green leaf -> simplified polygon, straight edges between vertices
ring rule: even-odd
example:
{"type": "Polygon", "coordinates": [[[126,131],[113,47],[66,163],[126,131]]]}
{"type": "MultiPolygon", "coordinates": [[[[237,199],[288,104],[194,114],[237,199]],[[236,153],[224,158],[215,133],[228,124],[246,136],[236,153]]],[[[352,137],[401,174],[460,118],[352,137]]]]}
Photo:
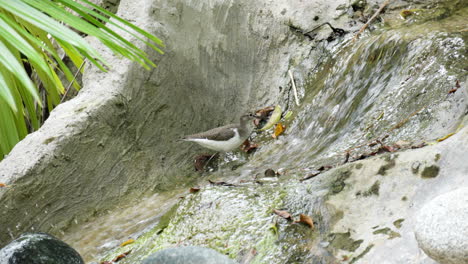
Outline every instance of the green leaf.
{"type": "Polygon", "coordinates": [[[39,97],[37,91],[29,77],[26,72],[23,66],[16,58],[12,53],[5,45],[3,42],[0,42],[0,65],[2,65],[10,72],[18,78],[18,79],[31,94],[39,102],[39,97]]]}

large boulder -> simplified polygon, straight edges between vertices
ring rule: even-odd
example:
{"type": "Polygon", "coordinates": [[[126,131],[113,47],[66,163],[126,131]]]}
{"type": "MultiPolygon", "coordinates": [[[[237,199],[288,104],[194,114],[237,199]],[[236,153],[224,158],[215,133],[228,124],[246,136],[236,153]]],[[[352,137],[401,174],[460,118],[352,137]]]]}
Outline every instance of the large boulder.
{"type": "Polygon", "coordinates": [[[436,197],[426,204],[419,212],[416,219],[415,234],[419,245],[424,251],[428,255],[442,264],[464,264],[468,262],[468,188],[461,188],[436,197]]]}
{"type": "Polygon", "coordinates": [[[0,250],[0,264],[83,264],[85,263],[77,251],[62,241],[50,235],[43,233],[25,233],[15,240],[14,240],[0,250]]]}

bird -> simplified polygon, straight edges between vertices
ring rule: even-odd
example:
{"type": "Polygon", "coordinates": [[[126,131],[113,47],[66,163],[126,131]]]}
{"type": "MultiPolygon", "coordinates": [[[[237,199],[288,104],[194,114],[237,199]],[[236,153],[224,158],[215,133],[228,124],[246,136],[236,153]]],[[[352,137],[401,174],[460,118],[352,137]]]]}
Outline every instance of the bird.
{"type": "Polygon", "coordinates": [[[183,141],[187,141],[194,142],[198,144],[203,147],[220,152],[228,152],[233,150],[240,146],[250,135],[253,131],[254,127],[252,120],[260,117],[257,116],[250,113],[241,116],[239,124],[231,124],[215,128],[204,132],[198,133],[192,135],[188,135],[182,138],[183,141]]]}

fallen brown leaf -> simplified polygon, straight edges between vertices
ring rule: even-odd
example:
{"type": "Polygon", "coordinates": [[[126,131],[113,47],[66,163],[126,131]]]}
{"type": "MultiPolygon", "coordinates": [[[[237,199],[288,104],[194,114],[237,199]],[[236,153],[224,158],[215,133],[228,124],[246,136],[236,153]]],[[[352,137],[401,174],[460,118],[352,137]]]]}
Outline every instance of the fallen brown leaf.
{"type": "Polygon", "coordinates": [[[315,171],[305,177],[299,180],[301,182],[312,178],[320,174],[322,172],[320,171],[315,171]]]}
{"type": "Polygon", "coordinates": [[[320,167],[319,166],[318,171],[321,171],[328,170],[334,167],[331,165],[325,165],[320,167]]]}
{"type": "Polygon", "coordinates": [[[0,183],[0,187],[8,187],[6,184],[2,183],[0,183]]]}
{"type": "Polygon", "coordinates": [[[262,120],[267,120],[269,116],[274,109],[273,105],[268,107],[264,108],[256,111],[255,115],[261,118],[259,119],[255,119],[254,122],[255,126],[258,127],[259,127],[262,120]]]}
{"type": "Polygon", "coordinates": [[[302,223],[307,225],[312,229],[314,229],[314,224],[312,218],[304,214],[300,214],[300,218],[299,221],[294,221],[294,223],[302,223]]]}
{"type": "Polygon", "coordinates": [[[210,184],[216,185],[227,186],[236,186],[236,185],[222,181],[218,182],[213,182],[215,181],[208,180],[210,184]]]}
{"type": "Polygon", "coordinates": [[[135,240],[134,239],[130,239],[126,241],[121,244],[120,247],[123,247],[127,245],[135,242],[135,240]]]}
{"type": "Polygon", "coordinates": [[[131,253],[131,249],[130,251],[128,251],[117,256],[111,261],[113,262],[117,262],[121,260],[131,253]]]}
{"type": "Polygon", "coordinates": [[[245,140],[241,146],[240,149],[247,153],[248,153],[258,148],[258,144],[252,142],[248,140],[245,140]]]}
{"type": "Polygon", "coordinates": [[[280,135],[283,133],[286,127],[280,123],[278,123],[275,125],[274,134],[271,136],[276,139],[280,135]]]}
{"type": "Polygon", "coordinates": [[[290,220],[292,220],[292,216],[289,212],[282,210],[273,209],[273,212],[277,215],[283,218],[290,220]]]}
{"type": "Polygon", "coordinates": [[[195,193],[201,190],[199,189],[201,188],[195,187],[193,187],[189,189],[190,194],[191,193],[195,193]]]}
{"type": "Polygon", "coordinates": [[[448,94],[450,94],[455,93],[458,89],[459,88],[454,88],[450,90],[449,89],[448,94]]]}

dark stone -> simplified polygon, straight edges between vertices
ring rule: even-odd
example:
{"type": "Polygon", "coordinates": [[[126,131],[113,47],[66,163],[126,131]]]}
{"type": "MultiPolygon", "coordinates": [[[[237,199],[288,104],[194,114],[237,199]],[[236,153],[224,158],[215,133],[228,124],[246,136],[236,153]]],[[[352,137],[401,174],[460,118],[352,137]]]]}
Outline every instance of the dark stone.
{"type": "Polygon", "coordinates": [[[50,235],[43,233],[25,233],[10,243],[0,250],[0,264],[83,264],[85,263],[77,251],[64,242],[50,235]]]}
{"type": "Polygon", "coordinates": [[[212,249],[195,246],[188,246],[186,247],[181,247],[165,249],[154,253],[144,260],[143,260],[142,264],[235,264],[237,263],[226,256],[212,249]]]}

